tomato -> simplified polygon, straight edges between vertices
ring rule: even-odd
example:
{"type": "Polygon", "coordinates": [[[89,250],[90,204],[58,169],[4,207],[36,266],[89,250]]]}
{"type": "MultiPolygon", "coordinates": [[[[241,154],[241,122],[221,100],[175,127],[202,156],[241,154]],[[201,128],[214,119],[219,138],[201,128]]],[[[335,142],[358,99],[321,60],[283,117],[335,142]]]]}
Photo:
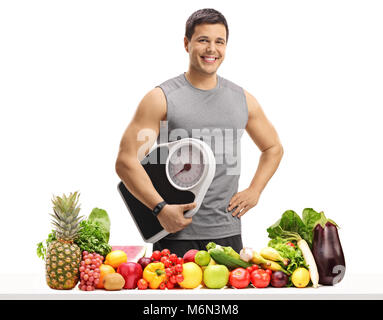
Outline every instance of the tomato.
{"type": "Polygon", "coordinates": [[[177,276],[176,274],[176,282],[179,283],[184,281],[184,276],[182,274],[178,274],[177,276]]]}
{"type": "Polygon", "coordinates": [[[295,245],[291,242],[287,242],[286,245],[290,246],[295,248],[295,245]]]}
{"type": "Polygon", "coordinates": [[[183,269],[183,266],[181,264],[177,264],[176,266],[175,264],[175,271],[178,273],[182,273],[183,269]]]}
{"type": "Polygon", "coordinates": [[[166,275],[169,277],[173,274],[171,269],[170,268],[166,268],[165,271],[166,275]]]}
{"type": "Polygon", "coordinates": [[[268,286],[270,282],[271,277],[270,276],[266,271],[262,269],[257,269],[259,270],[254,270],[251,274],[251,283],[257,288],[264,288],[268,286]]]}
{"type": "Polygon", "coordinates": [[[144,290],[148,288],[148,282],[144,279],[139,279],[137,283],[139,291],[140,290],[144,290]]]}
{"type": "Polygon", "coordinates": [[[174,264],[176,264],[177,260],[177,258],[178,258],[176,254],[172,253],[174,254],[172,254],[169,256],[169,260],[174,264]]]}
{"type": "Polygon", "coordinates": [[[251,266],[252,270],[252,271],[260,269],[258,268],[260,267],[256,264],[255,264],[251,266]]]}
{"type": "Polygon", "coordinates": [[[174,284],[178,283],[177,282],[176,277],[177,276],[173,274],[173,276],[172,274],[169,278],[169,282],[173,283],[174,284]]]}
{"type": "Polygon", "coordinates": [[[169,261],[168,257],[167,256],[163,256],[160,258],[160,262],[161,262],[165,265],[166,262],[169,261]]]}
{"type": "Polygon", "coordinates": [[[169,256],[170,254],[170,250],[168,249],[163,249],[161,252],[161,256],[169,256]]]}
{"type": "Polygon", "coordinates": [[[168,258],[164,263],[163,261],[165,268],[169,268],[172,267],[172,263],[168,258]]]}
{"type": "Polygon", "coordinates": [[[178,257],[176,261],[176,264],[182,264],[180,265],[184,264],[184,261],[182,257],[178,257]]]}
{"type": "Polygon", "coordinates": [[[237,268],[230,272],[229,278],[229,282],[232,287],[239,289],[248,287],[250,283],[250,274],[246,269],[242,268],[237,268]]]}
{"type": "Polygon", "coordinates": [[[272,270],[268,269],[267,269],[264,271],[270,275],[271,278],[272,272],[273,274],[272,270]]]}
{"type": "Polygon", "coordinates": [[[175,284],[169,281],[166,282],[166,287],[169,289],[174,289],[175,285],[175,284]]]}
{"type": "Polygon", "coordinates": [[[161,252],[157,250],[153,252],[151,257],[152,259],[153,260],[157,260],[158,262],[161,258],[161,252]]]}

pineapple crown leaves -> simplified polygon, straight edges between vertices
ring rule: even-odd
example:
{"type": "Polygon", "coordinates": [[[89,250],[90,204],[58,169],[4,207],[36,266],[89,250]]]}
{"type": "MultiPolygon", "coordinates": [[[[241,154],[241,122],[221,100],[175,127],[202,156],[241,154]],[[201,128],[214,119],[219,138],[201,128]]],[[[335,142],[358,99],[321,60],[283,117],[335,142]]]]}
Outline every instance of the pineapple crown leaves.
{"type": "Polygon", "coordinates": [[[74,240],[77,236],[80,228],[80,223],[83,217],[79,215],[80,209],[80,205],[78,205],[79,195],[78,191],[71,193],[67,197],[64,193],[62,197],[57,196],[52,199],[53,207],[54,214],[50,214],[52,218],[52,223],[55,227],[58,239],[61,239],[70,241],[74,240]]]}

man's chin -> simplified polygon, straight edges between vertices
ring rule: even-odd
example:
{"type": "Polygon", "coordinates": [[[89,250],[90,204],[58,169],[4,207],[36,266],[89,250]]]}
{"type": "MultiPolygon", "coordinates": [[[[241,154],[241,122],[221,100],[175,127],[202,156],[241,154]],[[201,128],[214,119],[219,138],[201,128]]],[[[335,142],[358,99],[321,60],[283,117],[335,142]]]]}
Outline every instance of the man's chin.
{"type": "Polygon", "coordinates": [[[208,75],[215,75],[217,72],[218,68],[214,67],[216,68],[207,68],[201,67],[200,69],[201,73],[208,75]]]}

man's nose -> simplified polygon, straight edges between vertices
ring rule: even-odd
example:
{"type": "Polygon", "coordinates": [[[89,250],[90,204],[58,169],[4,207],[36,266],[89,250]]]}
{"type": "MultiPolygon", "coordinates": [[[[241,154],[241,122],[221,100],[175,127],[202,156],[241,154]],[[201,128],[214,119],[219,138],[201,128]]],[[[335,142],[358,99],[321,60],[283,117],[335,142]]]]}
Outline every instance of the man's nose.
{"type": "Polygon", "coordinates": [[[215,51],[216,47],[215,44],[211,42],[211,43],[208,44],[207,49],[209,52],[215,52],[216,50],[215,51]]]}

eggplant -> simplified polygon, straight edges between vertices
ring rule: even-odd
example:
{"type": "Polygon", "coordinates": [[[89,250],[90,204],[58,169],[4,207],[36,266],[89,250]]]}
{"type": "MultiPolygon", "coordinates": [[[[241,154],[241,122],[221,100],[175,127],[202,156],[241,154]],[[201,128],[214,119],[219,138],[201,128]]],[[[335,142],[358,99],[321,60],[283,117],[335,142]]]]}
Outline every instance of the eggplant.
{"type": "Polygon", "coordinates": [[[319,277],[319,284],[326,285],[334,285],[342,280],[345,274],[346,264],[338,232],[338,225],[333,221],[326,218],[321,211],[321,217],[315,225],[314,229],[312,251],[318,269],[319,277]]]}

